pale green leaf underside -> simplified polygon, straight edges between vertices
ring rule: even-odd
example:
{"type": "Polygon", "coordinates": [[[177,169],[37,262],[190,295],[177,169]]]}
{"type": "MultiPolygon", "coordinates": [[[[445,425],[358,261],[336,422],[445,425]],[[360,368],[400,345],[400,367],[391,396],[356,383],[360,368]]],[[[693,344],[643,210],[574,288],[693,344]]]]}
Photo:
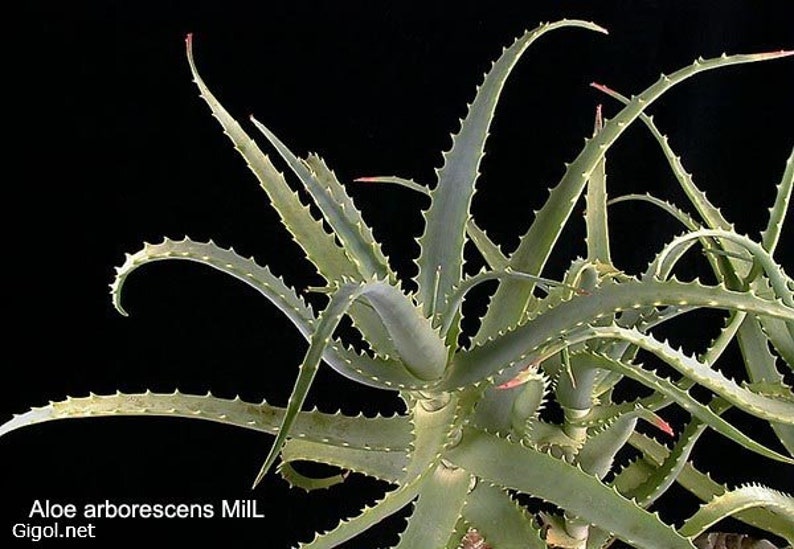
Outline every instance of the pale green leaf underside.
{"type": "Polygon", "coordinates": [[[298,376],[289,399],[283,421],[275,440],[253,485],[258,484],[275,461],[289,433],[291,426],[307,396],[323,355],[331,341],[332,335],[342,318],[357,301],[363,299],[381,318],[406,370],[420,379],[433,379],[441,374],[446,363],[447,352],[443,342],[432,328],[428,320],[422,317],[418,310],[400,290],[384,282],[356,283],[349,282],[339,287],[334,293],[315,325],[305,357],[299,368],[298,376]]]}

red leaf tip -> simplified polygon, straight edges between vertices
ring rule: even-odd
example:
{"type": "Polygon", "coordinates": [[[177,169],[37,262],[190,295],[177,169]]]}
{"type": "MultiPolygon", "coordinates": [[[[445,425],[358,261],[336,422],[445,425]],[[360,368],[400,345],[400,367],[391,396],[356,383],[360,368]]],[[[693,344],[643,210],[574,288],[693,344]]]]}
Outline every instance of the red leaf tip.
{"type": "Polygon", "coordinates": [[[654,422],[654,425],[669,436],[675,436],[675,432],[670,424],[661,418],[657,418],[654,422]]]}
{"type": "Polygon", "coordinates": [[[607,86],[596,82],[592,82],[591,81],[590,86],[596,89],[605,93],[609,93],[614,91],[613,90],[607,86]]]}
{"type": "Polygon", "coordinates": [[[500,390],[506,390],[511,389],[520,385],[523,383],[519,378],[514,378],[502,384],[497,386],[496,388],[500,390]]]}

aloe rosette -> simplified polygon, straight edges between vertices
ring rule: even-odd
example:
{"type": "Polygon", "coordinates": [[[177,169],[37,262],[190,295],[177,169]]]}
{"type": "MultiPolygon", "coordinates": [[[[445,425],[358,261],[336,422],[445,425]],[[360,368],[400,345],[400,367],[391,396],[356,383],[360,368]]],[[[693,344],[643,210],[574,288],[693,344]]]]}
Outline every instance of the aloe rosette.
{"type": "Polygon", "coordinates": [[[110,288],[114,305],[124,315],[120,295],[127,278],[140,267],[160,260],[186,260],[212,267],[247,284],[276,306],[309,342],[286,408],[178,392],[101,395],[65,399],[17,416],[0,427],[0,434],[50,420],[108,416],[164,416],[209,420],[274,435],[255,485],[274,467],[291,485],[311,491],[343,483],[349,471],[384,480],[393,486],[378,502],[299,546],[313,549],[338,546],[407,506],[414,506],[396,547],[449,548],[468,546],[602,548],[617,539],[636,547],[691,548],[715,538],[708,528],[729,515],[794,544],[794,499],[776,489],[750,484],[729,489],[697,470],[688,458],[702,433],[709,428],[752,452],[790,467],[794,461],[794,397],[779,369],[792,367],[794,355],[794,283],[774,258],[794,181],[794,151],[788,159],[760,242],[738,233],[695,184],[646,109],[672,87],[700,73],[733,65],[791,57],[790,51],[700,59],[659,79],[630,99],[600,84],[594,87],[614,98],[618,112],[608,119],[598,110],[594,132],[570,164],[512,253],[506,255],[473,220],[471,206],[489,129],[504,83],[527,47],[547,32],[570,26],[606,34],[602,27],[587,21],[566,20],[538,25],[504,49],[481,82],[431,188],[399,176],[362,177],[360,181],[395,184],[430,197],[413,280],[401,281],[339,179],[318,155],[298,156],[253,116],[249,121],[288,168],[316,209],[311,209],[246,131],[223,107],[201,78],[194,62],[192,36],[186,39],[189,66],[201,97],[256,177],[284,225],[325,282],[326,306],[316,312],[290,285],[254,260],[210,242],[166,239],[127,256],[110,288]],[[690,212],[649,195],[631,195],[610,200],[606,189],[606,153],[637,119],[653,134],[689,201],[690,212]],[[612,259],[608,227],[608,204],[626,200],[650,201],[680,221],[683,233],[663,247],[644,273],[626,274],[612,259]],[[321,363],[356,382],[401,395],[408,412],[391,417],[349,416],[302,410],[321,363]],[[720,336],[695,357],[656,336],[656,329],[696,309],[723,310],[727,320],[720,336]],[[545,266],[579,201],[586,201],[586,258],[574,258],[561,281],[543,277],[545,266]],[[702,500],[704,505],[680,527],[666,524],[649,508],[676,482],[702,500]],[[476,332],[462,339],[462,306],[468,292],[487,281],[499,283],[476,332]],[[780,441],[780,448],[769,447],[736,427],[722,414],[731,407],[769,423],[780,441]],[[679,260],[695,246],[703,247],[717,283],[679,280],[675,273],[679,260]],[[728,343],[739,342],[747,371],[744,381],[728,379],[716,367],[728,343]],[[307,477],[292,466],[299,460],[337,466],[343,473],[324,478],[307,477]],[[650,395],[616,403],[612,390],[624,378],[648,388],[650,395]],[[361,351],[334,335],[344,316],[350,318],[366,344],[361,351]],[[677,436],[658,411],[676,405],[689,414],[689,422],[677,436]],[[487,266],[477,275],[464,276],[464,245],[477,248],[487,266]],[[638,422],[649,422],[677,440],[669,447],[640,432],[638,422]],[[519,502],[522,493],[551,503],[559,512],[536,513],[519,502]],[[615,457],[629,444],[640,456],[626,465],[615,457]],[[664,364],[678,373],[676,377],[643,366],[641,360],[664,364]],[[550,402],[563,410],[556,420],[541,412],[550,402]],[[691,395],[696,384],[711,394],[709,403],[691,395]]]}

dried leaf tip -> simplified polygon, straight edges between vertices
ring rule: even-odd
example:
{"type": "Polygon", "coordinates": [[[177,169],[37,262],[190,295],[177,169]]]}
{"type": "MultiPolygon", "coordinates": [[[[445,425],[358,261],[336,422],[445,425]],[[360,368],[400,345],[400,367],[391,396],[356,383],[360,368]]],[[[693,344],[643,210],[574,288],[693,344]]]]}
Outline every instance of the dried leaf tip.
{"type": "Polygon", "coordinates": [[[604,93],[611,94],[616,92],[609,87],[603,84],[596,82],[592,82],[591,81],[590,86],[604,93]]]}
{"type": "Polygon", "coordinates": [[[675,436],[675,431],[669,423],[663,419],[657,416],[658,417],[654,418],[653,425],[658,428],[666,434],[672,437],[675,436]]]}

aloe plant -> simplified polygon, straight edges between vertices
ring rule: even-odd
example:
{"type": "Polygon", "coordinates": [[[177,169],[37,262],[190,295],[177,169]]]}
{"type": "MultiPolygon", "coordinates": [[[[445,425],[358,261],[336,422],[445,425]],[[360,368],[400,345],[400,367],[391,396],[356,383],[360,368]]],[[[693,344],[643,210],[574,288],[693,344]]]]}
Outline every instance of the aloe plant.
{"type": "Polygon", "coordinates": [[[598,109],[593,131],[511,253],[506,255],[471,216],[471,204],[489,129],[505,80],[528,46],[549,31],[571,27],[606,33],[602,27],[588,21],[562,20],[526,32],[501,52],[479,87],[432,187],[398,176],[361,177],[359,183],[399,185],[429,198],[414,279],[401,281],[341,182],[319,155],[297,156],[257,118],[249,121],[301,185],[301,195],[205,85],[194,62],[192,36],[186,40],[188,62],[199,93],[259,182],[287,230],[325,282],[308,290],[325,298],[319,311],[267,267],[211,242],[165,239],[127,255],[110,288],[114,306],[123,314],[121,291],[128,277],[141,266],[166,259],[193,261],[229,274],[260,293],[286,316],[308,342],[287,407],[178,392],[100,395],[68,399],[20,414],[0,427],[0,436],[18,428],[58,419],[115,416],[164,416],[206,420],[272,434],[255,486],[274,468],[290,485],[307,490],[328,489],[355,473],[382,480],[393,486],[381,500],[299,547],[335,547],[374,526],[383,519],[413,505],[398,548],[493,547],[604,547],[617,540],[636,547],[688,548],[713,542],[709,529],[728,515],[794,544],[794,499],[778,489],[752,484],[729,488],[712,480],[688,459],[700,436],[709,428],[747,450],[790,467],[794,461],[794,397],[779,369],[794,367],[794,283],[774,258],[794,183],[794,152],[788,157],[765,228],[758,242],[737,232],[695,184],[646,109],[673,86],[710,69],[790,57],[791,51],[700,58],[628,98],[602,84],[594,86],[613,100],[615,115],[605,118],[598,109]],[[656,139],[688,201],[687,210],[648,195],[609,198],[606,185],[607,151],[636,120],[645,125],[656,139]],[[610,248],[608,204],[640,199],[661,207],[681,223],[681,234],[662,247],[643,273],[626,273],[610,248]],[[354,381],[401,396],[407,412],[391,417],[346,416],[302,409],[321,364],[354,381]],[[725,312],[724,331],[693,357],[665,341],[657,332],[699,308],[725,312]],[[543,275],[550,256],[581,200],[586,203],[586,257],[574,257],[559,281],[543,275]],[[681,525],[666,524],[651,508],[675,482],[702,500],[704,505],[681,525]],[[463,330],[463,304],[469,292],[488,282],[498,284],[476,332],[463,330]],[[771,446],[750,436],[722,415],[731,408],[770,424],[781,445],[771,446]],[[715,281],[681,280],[675,274],[683,256],[697,246],[703,249],[715,281]],[[740,345],[746,376],[732,381],[718,370],[726,347],[735,340],[740,345]],[[303,460],[339,467],[340,474],[315,479],[294,467],[303,460]],[[464,275],[464,248],[470,242],[487,266],[475,275],[464,275]],[[677,434],[658,412],[676,406],[688,415],[687,425],[677,434]],[[643,386],[649,394],[624,401],[616,397],[616,386],[624,379],[643,386]],[[364,343],[354,347],[339,337],[340,322],[348,316],[364,343]],[[522,493],[550,503],[543,513],[522,504],[522,493]],[[649,436],[643,422],[674,440],[670,447],[649,436]],[[631,445],[639,457],[626,465],[618,454],[631,445]],[[709,401],[693,396],[695,385],[708,391],[709,401]],[[665,366],[657,371],[642,366],[642,360],[665,366]]]}

